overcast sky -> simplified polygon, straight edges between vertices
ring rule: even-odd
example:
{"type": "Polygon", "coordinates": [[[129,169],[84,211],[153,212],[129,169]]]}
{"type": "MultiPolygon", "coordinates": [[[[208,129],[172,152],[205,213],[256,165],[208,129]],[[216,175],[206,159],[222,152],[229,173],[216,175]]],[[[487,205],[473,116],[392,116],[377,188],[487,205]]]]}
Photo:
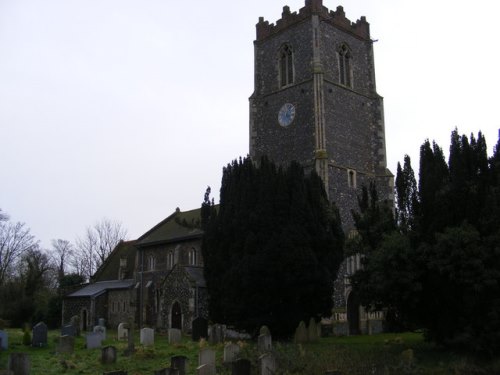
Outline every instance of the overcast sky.
{"type": "MultiPolygon", "coordinates": [[[[50,247],[50,239],[60,238],[72,241],[83,234],[86,227],[105,217],[120,221],[128,230],[130,238],[136,238],[179,207],[186,211],[200,206],[206,186],[210,185],[217,200],[223,166],[233,159],[248,154],[248,98],[253,90],[253,43],[258,16],[274,22],[280,17],[283,4],[296,11],[304,5],[304,0],[190,0],[0,0],[0,208],[11,216],[12,220],[25,222],[44,247],[50,247]]],[[[365,15],[371,26],[371,35],[374,40],[377,90],[384,97],[388,166],[395,173],[397,163],[408,152],[417,172],[419,147],[426,138],[437,141],[448,154],[450,132],[457,126],[460,133],[484,132],[491,155],[500,127],[500,46],[498,26],[500,2],[495,0],[478,0],[471,2],[460,0],[345,0],[341,3],[325,0],[323,4],[331,10],[342,4],[351,22],[365,15]]]]}

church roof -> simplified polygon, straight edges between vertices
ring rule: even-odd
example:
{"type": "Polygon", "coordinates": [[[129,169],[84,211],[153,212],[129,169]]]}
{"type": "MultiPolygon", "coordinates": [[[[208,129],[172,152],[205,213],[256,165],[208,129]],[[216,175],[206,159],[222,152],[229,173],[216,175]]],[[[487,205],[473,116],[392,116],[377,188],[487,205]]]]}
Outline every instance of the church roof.
{"type": "Polygon", "coordinates": [[[120,267],[120,259],[126,259],[126,265],[123,270],[125,277],[133,277],[135,266],[135,261],[137,249],[135,245],[137,241],[133,240],[131,241],[120,241],[118,244],[108,256],[103,263],[92,277],[92,281],[96,281],[117,280],[119,277],[118,271],[120,267]]]}
{"type": "Polygon", "coordinates": [[[128,279],[124,280],[118,280],[104,281],[92,283],[66,296],[67,298],[76,297],[96,297],[104,293],[109,290],[126,289],[131,287],[136,283],[133,279],[128,279]]]}
{"type": "Polygon", "coordinates": [[[200,228],[201,216],[200,218],[201,208],[183,212],[178,209],[172,214],[151,229],[140,237],[137,239],[137,246],[141,247],[184,240],[202,237],[203,232],[200,228]]]}

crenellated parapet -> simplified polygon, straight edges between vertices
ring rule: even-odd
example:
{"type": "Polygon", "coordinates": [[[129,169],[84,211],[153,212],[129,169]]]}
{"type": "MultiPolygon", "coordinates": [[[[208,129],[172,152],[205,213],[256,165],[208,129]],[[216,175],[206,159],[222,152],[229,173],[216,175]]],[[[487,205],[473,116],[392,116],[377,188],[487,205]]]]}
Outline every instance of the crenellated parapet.
{"type": "Polygon", "coordinates": [[[313,15],[318,15],[322,20],[331,24],[361,39],[370,40],[369,24],[364,16],[355,22],[351,22],[346,16],[342,6],[338,6],[335,11],[331,10],[322,5],[322,0],[306,0],[304,7],[297,12],[291,12],[289,6],[284,6],[281,19],[277,20],[275,24],[267,22],[263,17],[259,17],[259,21],[256,26],[257,41],[262,40],[274,35],[287,28],[308,18],[313,15]]]}

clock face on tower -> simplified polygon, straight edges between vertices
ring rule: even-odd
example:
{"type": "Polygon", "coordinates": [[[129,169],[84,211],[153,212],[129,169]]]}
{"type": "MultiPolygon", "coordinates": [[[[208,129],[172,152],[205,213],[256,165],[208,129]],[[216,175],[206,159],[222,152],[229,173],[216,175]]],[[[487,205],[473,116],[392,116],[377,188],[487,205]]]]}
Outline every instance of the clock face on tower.
{"type": "Polygon", "coordinates": [[[285,103],[281,108],[279,111],[278,116],[278,120],[279,124],[283,127],[287,127],[288,126],[293,122],[295,115],[296,110],[294,105],[290,103],[285,103]]]}

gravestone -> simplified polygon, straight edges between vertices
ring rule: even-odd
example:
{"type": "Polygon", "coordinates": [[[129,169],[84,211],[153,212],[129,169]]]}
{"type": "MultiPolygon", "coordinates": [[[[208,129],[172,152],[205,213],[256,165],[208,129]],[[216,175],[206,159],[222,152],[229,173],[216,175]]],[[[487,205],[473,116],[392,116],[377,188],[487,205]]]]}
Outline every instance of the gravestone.
{"type": "Polygon", "coordinates": [[[178,369],[166,368],[165,368],[160,370],[154,371],[154,375],[179,375],[179,371],[178,369]]]}
{"type": "Polygon", "coordinates": [[[169,366],[173,369],[177,369],[179,371],[179,375],[186,375],[187,369],[187,357],[185,356],[179,355],[177,356],[172,356],[171,359],[171,366],[169,366]]]}
{"type": "Polygon", "coordinates": [[[8,359],[7,369],[11,371],[16,375],[29,375],[31,368],[31,363],[29,355],[26,353],[10,353],[8,359]]]}
{"type": "Polygon", "coordinates": [[[153,346],[154,344],[154,329],[148,328],[142,328],[140,332],[140,343],[145,346],[153,346]]]}
{"type": "Polygon", "coordinates": [[[226,363],[231,363],[235,361],[238,354],[239,354],[240,348],[237,344],[232,343],[228,343],[230,344],[225,345],[223,355],[223,362],[226,363]]]}
{"type": "Polygon", "coordinates": [[[93,349],[100,348],[102,345],[102,337],[100,333],[98,332],[90,332],[92,333],[87,333],[86,338],[86,348],[89,349],[93,349]]]}
{"type": "Polygon", "coordinates": [[[308,339],[310,342],[314,342],[318,340],[318,330],[317,325],[315,319],[311,317],[309,322],[308,331],[308,339]]]}
{"type": "Polygon", "coordinates": [[[8,335],[7,331],[0,330],[0,349],[3,350],[8,350],[8,335]]]}
{"type": "Polygon", "coordinates": [[[40,322],[34,326],[32,330],[32,346],[35,347],[41,347],[47,345],[47,336],[48,330],[46,324],[42,322],[40,322]]]}
{"type": "Polygon", "coordinates": [[[216,324],[209,327],[209,343],[213,345],[213,344],[217,344],[223,342],[224,338],[224,333],[223,326],[219,324],[216,324]]]}
{"type": "Polygon", "coordinates": [[[263,354],[259,359],[260,375],[275,375],[276,370],[277,368],[276,361],[273,355],[269,353],[265,354],[263,354]]]}
{"type": "Polygon", "coordinates": [[[260,353],[264,353],[270,351],[272,348],[272,339],[271,335],[263,334],[261,334],[258,338],[258,349],[260,353]]]}
{"type": "Polygon", "coordinates": [[[172,328],[168,330],[168,342],[171,344],[177,344],[181,342],[182,335],[180,329],[176,329],[172,328]]]}
{"type": "Polygon", "coordinates": [[[76,336],[76,327],[71,324],[67,325],[64,325],[61,329],[61,336],[76,336]]]}
{"type": "Polygon", "coordinates": [[[99,318],[98,321],[98,326],[106,327],[105,326],[105,319],[103,318],[99,318]]]}
{"type": "Polygon", "coordinates": [[[261,326],[261,327],[259,331],[259,335],[271,335],[269,328],[265,325],[261,326]]]}
{"type": "Polygon", "coordinates": [[[200,365],[197,369],[197,375],[216,375],[215,365],[213,366],[209,364],[203,364],[205,365],[200,365]]]}
{"type": "Polygon", "coordinates": [[[97,325],[99,326],[94,326],[93,332],[95,333],[99,333],[101,336],[102,340],[106,340],[106,328],[103,326],[97,325]]]}
{"type": "Polygon", "coordinates": [[[134,331],[134,324],[132,320],[131,322],[126,325],[127,331],[127,348],[124,353],[125,357],[126,356],[132,355],[135,351],[134,331]]]}
{"type": "Polygon", "coordinates": [[[214,375],[215,373],[215,362],[216,354],[215,350],[208,348],[204,348],[200,350],[199,355],[199,365],[198,369],[199,371],[200,367],[204,366],[202,370],[201,374],[207,375],[209,374],[214,375]]]}
{"type": "Polygon", "coordinates": [[[70,324],[74,326],[76,330],[76,335],[79,336],[80,336],[80,317],[77,315],[73,315],[70,320],[70,324]]]}
{"type": "Polygon", "coordinates": [[[73,353],[74,349],[74,343],[75,339],[74,336],[73,336],[63,335],[65,336],[60,336],[57,351],[59,353],[73,353]]]}
{"type": "Polygon", "coordinates": [[[208,338],[208,321],[202,317],[198,317],[192,321],[192,340],[194,341],[198,341],[202,338],[208,338]]]}
{"type": "Polygon", "coordinates": [[[101,363],[104,364],[112,364],[116,362],[117,356],[117,352],[116,347],[112,346],[107,346],[101,349],[101,363]]]}
{"type": "Polygon", "coordinates": [[[251,373],[251,362],[247,359],[239,359],[232,363],[232,370],[231,375],[250,375],[251,373]]]}
{"type": "Polygon", "coordinates": [[[294,342],[298,344],[299,343],[304,343],[308,341],[308,332],[305,324],[304,321],[301,321],[296,329],[294,337],[294,342]]]}
{"type": "Polygon", "coordinates": [[[117,330],[117,334],[118,340],[126,340],[128,336],[128,324],[126,323],[120,323],[118,326],[117,330]]]}

